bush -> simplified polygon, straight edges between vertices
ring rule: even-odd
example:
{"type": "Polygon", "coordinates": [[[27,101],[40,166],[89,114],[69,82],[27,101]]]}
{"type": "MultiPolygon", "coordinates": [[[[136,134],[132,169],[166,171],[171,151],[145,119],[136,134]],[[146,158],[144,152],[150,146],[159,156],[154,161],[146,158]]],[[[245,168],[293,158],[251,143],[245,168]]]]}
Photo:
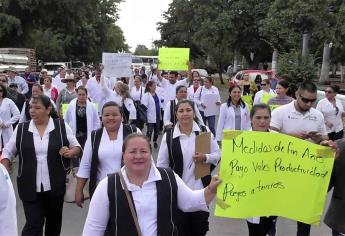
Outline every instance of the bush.
{"type": "Polygon", "coordinates": [[[304,58],[302,57],[301,53],[294,50],[288,53],[280,54],[278,58],[278,68],[277,73],[279,76],[283,76],[291,79],[287,79],[292,83],[297,84],[304,81],[312,81],[317,80],[317,73],[315,65],[315,59],[313,55],[310,55],[304,58]]]}

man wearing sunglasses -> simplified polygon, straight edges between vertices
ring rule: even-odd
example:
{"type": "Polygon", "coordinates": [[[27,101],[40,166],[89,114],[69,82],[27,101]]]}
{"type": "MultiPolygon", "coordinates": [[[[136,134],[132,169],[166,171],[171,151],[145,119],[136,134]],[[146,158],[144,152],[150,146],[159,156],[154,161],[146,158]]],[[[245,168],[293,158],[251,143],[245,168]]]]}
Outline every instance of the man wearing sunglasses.
{"type": "MultiPolygon", "coordinates": [[[[273,130],[305,140],[307,140],[318,144],[322,141],[328,139],[325,125],[324,118],[321,112],[312,107],[317,99],[317,88],[315,84],[311,82],[304,82],[299,85],[298,91],[296,93],[296,100],[286,105],[281,106],[273,111],[270,125],[273,130]]],[[[310,236],[310,225],[299,222],[297,224],[297,236],[310,236]]]]}

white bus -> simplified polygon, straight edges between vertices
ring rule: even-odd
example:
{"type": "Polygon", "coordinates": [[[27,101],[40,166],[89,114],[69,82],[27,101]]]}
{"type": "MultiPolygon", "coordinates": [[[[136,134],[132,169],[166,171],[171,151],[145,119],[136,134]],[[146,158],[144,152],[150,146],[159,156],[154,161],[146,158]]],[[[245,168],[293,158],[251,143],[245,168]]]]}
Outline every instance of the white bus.
{"type": "Polygon", "coordinates": [[[134,64],[138,65],[136,64],[141,63],[141,65],[139,69],[143,66],[144,66],[146,71],[147,71],[151,70],[151,66],[156,67],[157,67],[158,60],[158,56],[147,56],[133,55],[132,57],[132,61],[133,69],[138,67],[135,67],[133,62],[135,61],[138,62],[134,64]]]}

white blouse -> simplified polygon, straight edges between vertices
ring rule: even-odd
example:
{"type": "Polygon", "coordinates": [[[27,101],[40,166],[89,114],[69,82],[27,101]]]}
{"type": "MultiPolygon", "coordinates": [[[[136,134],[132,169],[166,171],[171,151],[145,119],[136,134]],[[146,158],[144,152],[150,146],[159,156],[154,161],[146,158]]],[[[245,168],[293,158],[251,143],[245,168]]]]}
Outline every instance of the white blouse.
{"type": "MultiPolygon", "coordinates": [[[[51,190],[50,178],[47,159],[48,155],[49,133],[55,129],[55,126],[52,118],[50,118],[47,126],[41,139],[39,133],[33,120],[31,120],[29,126],[28,131],[33,133],[33,139],[36,157],[37,158],[36,181],[36,192],[41,192],[41,183],[43,187],[43,191],[47,191],[51,190]]],[[[6,158],[10,160],[17,154],[16,142],[17,134],[17,128],[16,128],[8,143],[6,144],[2,154],[3,158],[6,158]]],[[[65,123],[66,129],[66,133],[70,148],[75,147],[80,147],[80,146],[77,140],[74,136],[70,127],[65,123]]],[[[18,175],[20,176],[21,174],[19,171],[18,175]]],[[[68,168],[68,166],[65,167],[68,168]]]]}
{"type": "MultiPolygon", "coordinates": [[[[152,163],[148,179],[143,183],[142,187],[137,186],[129,182],[124,166],[121,170],[129,191],[132,193],[134,205],[136,210],[139,226],[142,232],[143,236],[148,236],[157,235],[157,191],[155,182],[162,179],[160,173],[152,163]]],[[[84,225],[83,236],[99,236],[103,235],[109,220],[109,201],[107,193],[108,178],[104,178],[99,184],[96,189],[90,204],[86,221],[84,225]]],[[[202,211],[209,211],[205,201],[204,193],[204,189],[193,191],[185,185],[181,178],[175,174],[175,176],[178,188],[177,193],[177,205],[179,209],[185,212],[202,211]]],[[[167,205],[167,210],[170,210],[167,205]]]]}
{"type": "Polygon", "coordinates": [[[130,94],[133,100],[133,101],[137,101],[141,100],[145,93],[145,88],[141,87],[140,86],[139,91],[135,86],[131,88],[130,94]]]}
{"type": "Polygon", "coordinates": [[[216,94],[218,98],[218,102],[221,102],[221,100],[218,88],[214,86],[211,86],[209,89],[204,86],[200,86],[196,92],[194,94],[194,102],[197,104],[200,111],[204,111],[205,109],[200,105],[204,103],[205,99],[205,95],[210,94],[216,94]]]}
{"type": "Polygon", "coordinates": [[[318,110],[323,114],[325,121],[330,123],[334,125],[330,128],[326,126],[326,129],[327,133],[338,132],[342,131],[343,130],[342,113],[344,112],[344,108],[340,100],[336,98],[336,106],[332,106],[334,105],[326,98],[320,100],[317,105],[316,108],[318,110]]]}
{"type": "MultiPolygon", "coordinates": [[[[194,121],[193,124],[192,133],[188,136],[180,132],[179,125],[178,121],[174,128],[173,134],[173,138],[180,137],[181,148],[183,155],[183,170],[182,179],[187,185],[187,186],[193,190],[201,189],[204,188],[201,179],[196,180],[194,175],[195,165],[192,157],[195,153],[195,141],[196,137],[195,132],[196,131],[202,132],[200,128],[194,121]]],[[[166,136],[166,132],[162,139],[162,140],[158,155],[157,162],[157,167],[169,167],[169,157],[166,136]]],[[[217,165],[220,159],[220,150],[216,140],[214,138],[211,132],[210,154],[206,154],[206,163],[217,165]]],[[[208,128],[207,127],[207,131],[210,132],[208,128]]]]}
{"type": "MultiPolygon", "coordinates": [[[[7,143],[11,136],[13,132],[13,129],[12,124],[16,123],[19,119],[20,117],[20,113],[17,107],[14,102],[10,99],[4,97],[0,106],[0,124],[2,124],[6,126],[7,127],[0,128],[0,135],[2,136],[4,145],[7,143]]],[[[0,151],[2,147],[3,149],[1,142],[0,143],[0,151]]]]}
{"type": "MultiPolygon", "coordinates": [[[[108,133],[104,127],[103,130],[101,140],[98,151],[98,156],[99,162],[97,172],[97,178],[96,183],[100,182],[103,178],[107,176],[107,174],[113,173],[119,171],[121,167],[122,154],[123,134],[123,125],[121,124],[117,134],[117,138],[114,140],[110,140],[108,133]]],[[[84,151],[80,165],[77,175],[78,177],[88,179],[90,178],[91,168],[92,154],[91,135],[89,135],[84,147],[84,151]]],[[[138,134],[138,128],[137,131],[138,134]]]]}

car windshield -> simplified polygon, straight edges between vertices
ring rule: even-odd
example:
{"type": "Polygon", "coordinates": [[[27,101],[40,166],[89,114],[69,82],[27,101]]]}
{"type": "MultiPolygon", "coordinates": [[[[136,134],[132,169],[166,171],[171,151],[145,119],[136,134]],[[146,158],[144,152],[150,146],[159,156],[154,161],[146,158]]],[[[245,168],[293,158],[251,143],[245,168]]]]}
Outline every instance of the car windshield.
{"type": "Polygon", "coordinates": [[[143,63],[142,59],[140,58],[132,58],[132,63],[143,63]]]}
{"type": "Polygon", "coordinates": [[[58,68],[62,66],[61,65],[53,64],[51,65],[44,65],[44,69],[47,69],[49,71],[57,71],[58,68]]]}

